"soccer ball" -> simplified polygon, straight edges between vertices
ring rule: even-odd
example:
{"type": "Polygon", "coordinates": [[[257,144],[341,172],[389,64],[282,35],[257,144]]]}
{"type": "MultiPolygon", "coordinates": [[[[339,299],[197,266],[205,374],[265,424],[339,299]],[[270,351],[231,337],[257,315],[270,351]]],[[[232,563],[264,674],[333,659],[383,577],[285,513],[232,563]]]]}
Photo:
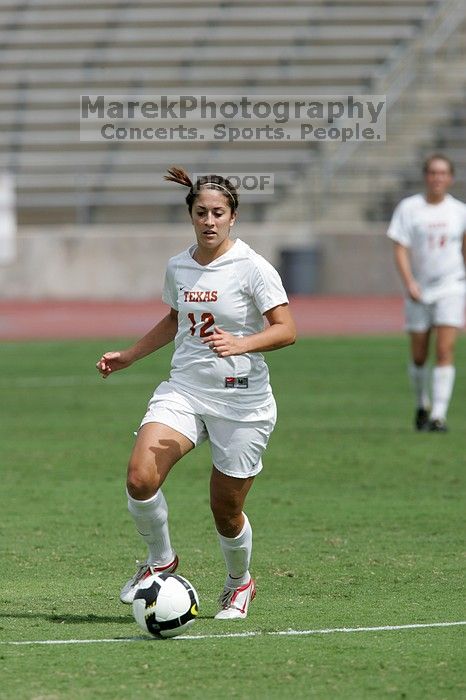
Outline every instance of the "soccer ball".
{"type": "Polygon", "coordinates": [[[164,573],[160,574],[152,574],[142,581],[136,592],[132,606],[134,618],[144,632],[148,632],[158,638],[174,637],[186,631],[193,623],[198,615],[199,603],[197,592],[188,580],[177,574],[164,573]]]}

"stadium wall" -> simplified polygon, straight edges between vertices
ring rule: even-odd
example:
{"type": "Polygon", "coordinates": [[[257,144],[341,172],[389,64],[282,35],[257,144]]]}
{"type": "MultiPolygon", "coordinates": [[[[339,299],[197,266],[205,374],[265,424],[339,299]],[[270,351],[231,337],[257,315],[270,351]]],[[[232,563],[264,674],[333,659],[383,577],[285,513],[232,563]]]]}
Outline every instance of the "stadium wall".
{"type": "MultiPolygon", "coordinates": [[[[142,300],[160,297],[167,259],[193,243],[191,226],[183,225],[126,226],[100,225],[89,226],[23,227],[18,229],[16,259],[9,263],[0,264],[0,299],[115,299],[142,300]]],[[[235,231],[239,236],[280,269],[281,251],[287,249],[295,252],[298,258],[302,249],[314,249],[319,251],[319,268],[313,287],[318,294],[363,295],[398,294],[400,288],[392,260],[391,246],[384,234],[386,226],[378,224],[365,229],[361,226],[354,230],[336,230],[327,225],[326,229],[311,234],[310,225],[258,224],[240,223],[235,231]]]]}

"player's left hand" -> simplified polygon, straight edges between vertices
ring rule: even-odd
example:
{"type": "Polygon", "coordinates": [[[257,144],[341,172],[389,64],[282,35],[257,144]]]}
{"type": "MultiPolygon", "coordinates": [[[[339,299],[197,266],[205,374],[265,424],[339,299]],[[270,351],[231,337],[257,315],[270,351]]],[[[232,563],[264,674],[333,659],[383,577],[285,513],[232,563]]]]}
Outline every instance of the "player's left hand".
{"type": "Polygon", "coordinates": [[[214,353],[220,357],[224,357],[243,354],[245,351],[245,339],[234,335],[223,330],[217,326],[214,326],[214,333],[202,339],[202,342],[207,345],[214,353]]]}

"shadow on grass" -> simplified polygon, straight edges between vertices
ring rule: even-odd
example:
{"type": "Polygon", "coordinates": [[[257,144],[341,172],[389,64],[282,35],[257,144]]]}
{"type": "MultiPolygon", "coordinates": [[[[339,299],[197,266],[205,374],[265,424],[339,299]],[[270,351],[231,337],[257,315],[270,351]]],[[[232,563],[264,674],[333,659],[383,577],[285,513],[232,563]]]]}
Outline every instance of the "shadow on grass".
{"type": "MultiPolygon", "coordinates": [[[[98,624],[112,623],[119,624],[134,624],[134,619],[132,614],[124,615],[100,615],[94,614],[80,615],[66,614],[62,615],[56,614],[25,612],[13,612],[0,612],[0,618],[19,619],[41,619],[52,623],[79,624],[85,623],[98,624]]],[[[214,619],[214,615],[199,615],[197,619],[214,619]]]]}
{"type": "Polygon", "coordinates": [[[125,624],[134,623],[134,618],[130,615],[99,615],[93,614],[81,615],[64,614],[62,615],[56,614],[25,612],[18,612],[13,611],[9,612],[0,612],[0,618],[23,619],[40,619],[56,623],[66,623],[70,624],[85,623],[112,623],[125,624]]]}

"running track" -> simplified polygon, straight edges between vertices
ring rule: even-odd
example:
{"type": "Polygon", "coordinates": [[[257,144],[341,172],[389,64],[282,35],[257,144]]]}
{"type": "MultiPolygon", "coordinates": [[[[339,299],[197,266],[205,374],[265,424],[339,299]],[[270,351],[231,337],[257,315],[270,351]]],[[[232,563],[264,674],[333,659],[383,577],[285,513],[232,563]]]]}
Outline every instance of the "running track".
{"type": "MultiPolygon", "coordinates": [[[[0,301],[0,340],[10,340],[69,339],[144,335],[166,312],[168,307],[158,300],[140,302],[56,301],[0,301]]],[[[382,334],[399,333],[403,328],[403,303],[400,297],[338,297],[298,296],[291,299],[291,307],[297,322],[299,334],[315,336],[382,334]]]]}

